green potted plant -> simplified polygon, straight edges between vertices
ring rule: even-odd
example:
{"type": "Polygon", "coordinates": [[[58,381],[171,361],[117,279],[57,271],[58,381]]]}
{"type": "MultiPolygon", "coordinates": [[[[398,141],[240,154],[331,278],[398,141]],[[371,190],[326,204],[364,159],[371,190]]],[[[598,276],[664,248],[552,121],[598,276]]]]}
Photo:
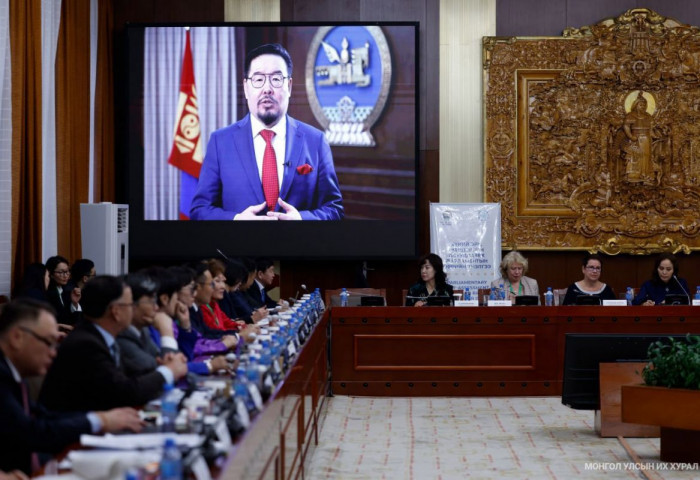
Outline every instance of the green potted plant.
{"type": "Polygon", "coordinates": [[[658,341],[651,344],[648,350],[649,364],[644,368],[642,375],[646,385],[655,386],[696,390],[700,389],[700,336],[686,335],[686,342],[676,340],[671,337],[669,343],[658,341]]]}
{"type": "Polygon", "coordinates": [[[696,462],[700,461],[700,424],[700,354],[700,336],[686,335],[686,341],[678,341],[671,338],[668,343],[659,341],[651,344],[648,351],[649,363],[643,370],[642,375],[646,385],[622,385],[622,421],[661,426],[661,460],[676,462],[696,462]]]}

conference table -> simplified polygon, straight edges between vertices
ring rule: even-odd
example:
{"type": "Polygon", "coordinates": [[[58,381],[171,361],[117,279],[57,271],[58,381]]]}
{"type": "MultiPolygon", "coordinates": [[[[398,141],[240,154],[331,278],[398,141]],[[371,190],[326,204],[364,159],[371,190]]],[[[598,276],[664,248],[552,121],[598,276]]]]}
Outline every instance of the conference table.
{"type": "Polygon", "coordinates": [[[256,478],[282,479],[301,478],[317,442],[323,406],[327,395],[409,396],[556,396],[561,394],[565,333],[605,333],[700,334],[700,307],[684,306],[637,307],[609,306],[504,307],[334,307],[326,311],[288,373],[246,432],[235,444],[219,476],[223,479],[256,478]]]}

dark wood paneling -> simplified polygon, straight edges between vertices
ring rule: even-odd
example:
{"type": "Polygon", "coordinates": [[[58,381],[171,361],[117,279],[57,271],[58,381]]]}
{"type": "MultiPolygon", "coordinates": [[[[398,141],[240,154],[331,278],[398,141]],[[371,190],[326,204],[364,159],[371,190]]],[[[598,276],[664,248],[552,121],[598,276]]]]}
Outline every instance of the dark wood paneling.
{"type": "Polygon", "coordinates": [[[331,353],[332,385],[334,394],[399,396],[410,395],[484,396],[537,395],[560,395],[563,375],[564,341],[566,333],[645,333],[656,334],[700,332],[700,310],[690,306],[672,307],[469,307],[465,308],[361,307],[332,308],[331,313],[331,353]]]}
{"type": "Polygon", "coordinates": [[[535,336],[531,334],[520,335],[510,334],[482,335],[446,334],[431,334],[427,337],[423,334],[414,333],[406,334],[378,334],[357,334],[353,336],[355,359],[354,369],[358,371],[365,370],[418,370],[431,371],[482,370],[486,369],[503,370],[535,369],[535,336]],[[384,348],[389,344],[393,348],[384,348]]]}

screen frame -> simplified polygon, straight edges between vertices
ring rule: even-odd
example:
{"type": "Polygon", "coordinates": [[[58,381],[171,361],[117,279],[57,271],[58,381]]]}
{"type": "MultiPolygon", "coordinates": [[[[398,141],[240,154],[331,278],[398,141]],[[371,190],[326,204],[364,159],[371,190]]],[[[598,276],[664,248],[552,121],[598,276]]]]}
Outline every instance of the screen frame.
{"type": "MultiPolygon", "coordinates": [[[[268,256],[278,259],[349,260],[373,260],[380,259],[403,260],[417,258],[419,248],[419,209],[421,194],[419,186],[420,140],[420,53],[419,22],[411,21],[364,22],[328,21],[324,22],[254,22],[180,23],[133,23],[127,25],[126,34],[127,99],[129,105],[125,127],[128,158],[124,170],[125,191],[129,208],[130,259],[138,260],[178,261],[213,256],[220,250],[230,256],[268,256]],[[138,53],[136,45],[143,45],[143,35],[146,27],[227,27],[264,28],[344,26],[413,27],[414,45],[414,142],[414,188],[413,217],[410,221],[358,220],[285,222],[263,222],[144,220],[144,203],[143,150],[139,141],[143,124],[143,109],[131,108],[135,98],[143,98],[143,69],[135,72],[127,67],[135,62],[143,62],[143,52],[138,53]],[[134,54],[142,56],[134,59],[134,54]]],[[[304,68],[301,59],[295,59],[298,68],[304,68]]]]}

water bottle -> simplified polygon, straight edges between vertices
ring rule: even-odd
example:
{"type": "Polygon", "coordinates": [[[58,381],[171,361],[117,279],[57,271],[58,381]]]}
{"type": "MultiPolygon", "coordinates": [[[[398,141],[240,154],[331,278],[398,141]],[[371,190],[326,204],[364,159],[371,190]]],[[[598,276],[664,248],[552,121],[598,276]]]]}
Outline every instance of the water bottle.
{"type": "Polygon", "coordinates": [[[547,291],[544,295],[545,299],[545,305],[548,306],[553,306],[554,304],[554,295],[551,287],[547,287],[547,291]]]}
{"type": "Polygon", "coordinates": [[[468,301],[471,300],[471,293],[469,288],[467,286],[464,291],[464,300],[468,301]]]}
{"type": "Polygon", "coordinates": [[[162,432],[175,432],[175,423],[178,413],[178,409],[179,397],[173,387],[174,386],[167,384],[164,388],[164,392],[161,398],[161,406],[162,432]]]}
{"type": "Polygon", "coordinates": [[[340,306],[343,307],[347,307],[348,305],[348,295],[349,295],[346,288],[342,288],[342,290],[340,294],[340,306]]]}
{"type": "Polygon", "coordinates": [[[499,288],[499,299],[501,300],[505,300],[506,298],[506,292],[505,287],[503,283],[500,283],[499,288]]]}
{"type": "Polygon", "coordinates": [[[628,306],[631,306],[634,296],[634,292],[632,288],[628,286],[626,290],[626,294],[625,296],[627,303],[628,306]]]}
{"type": "Polygon", "coordinates": [[[699,300],[700,300],[700,286],[696,286],[696,292],[694,298],[694,299],[699,300]]]}
{"type": "Polygon", "coordinates": [[[164,446],[160,466],[160,480],[182,480],[183,476],[183,469],[181,453],[173,438],[166,438],[164,446]]]}
{"type": "Polygon", "coordinates": [[[489,296],[489,300],[495,300],[498,298],[497,287],[491,287],[489,296]]]}

